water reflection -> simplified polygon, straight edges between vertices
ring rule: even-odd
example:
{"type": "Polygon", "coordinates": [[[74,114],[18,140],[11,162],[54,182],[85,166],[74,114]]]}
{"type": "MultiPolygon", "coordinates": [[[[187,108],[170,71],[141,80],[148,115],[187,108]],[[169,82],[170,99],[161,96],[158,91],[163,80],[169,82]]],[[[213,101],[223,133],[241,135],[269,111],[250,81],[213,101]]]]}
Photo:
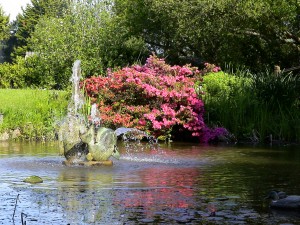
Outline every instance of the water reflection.
{"type": "Polygon", "coordinates": [[[12,142],[4,141],[0,141],[0,158],[3,157],[17,156],[19,157],[23,155],[51,155],[56,154],[57,156],[57,151],[59,148],[59,143],[54,142],[48,143],[44,143],[34,142],[30,143],[24,142],[20,142],[10,141],[12,142]]]}
{"type": "MultiPolygon", "coordinates": [[[[185,208],[194,206],[193,198],[194,192],[193,188],[195,180],[191,177],[197,177],[199,172],[197,169],[191,168],[148,168],[138,172],[139,179],[140,183],[136,183],[127,187],[127,192],[122,192],[118,193],[115,199],[116,204],[121,204],[125,207],[131,208],[143,205],[145,211],[151,211],[154,207],[156,211],[160,211],[166,208],[185,208]]],[[[126,182],[126,179],[119,177],[122,184],[126,182]]]]}
{"type": "Polygon", "coordinates": [[[127,150],[121,147],[122,157],[120,161],[116,161],[112,167],[67,167],[62,165],[63,157],[59,155],[57,144],[40,144],[12,143],[0,142],[0,187],[0,200],[2,204],[0,208],[0,224],[11,224],[16,197],[19,193],[20,199],[16,208],[16,215],[15,220],[20,223],[19,219],[22,212],[27,214],[26,220],[28,224],[161,224],[261,224],[300,223],[299,213],[292,212],[270,211],[267,203],[262,200],[269,189],[283,190],[291,194],[300,194],[300,179],[298,175],[300,155],[296,149],[278,148],[254,148],[244,147],[240,148],[218,147],[205,147],[196,145],[177,143],[167,146],[161,145],[154,148],[140,144],[140,149],[127,150]],[[30,175],[39,175],[44,179],[44,183],[36,185],[25,184],[21,180],[30,175]]]}

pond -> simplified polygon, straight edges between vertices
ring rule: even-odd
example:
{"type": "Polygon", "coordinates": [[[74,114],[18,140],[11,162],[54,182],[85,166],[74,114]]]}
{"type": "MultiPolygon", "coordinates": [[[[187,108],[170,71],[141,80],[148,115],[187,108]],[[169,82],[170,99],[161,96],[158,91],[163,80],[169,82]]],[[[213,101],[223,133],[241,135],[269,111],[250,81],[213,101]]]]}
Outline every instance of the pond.
{"type": "Polygon", "coordinates": [[[176,143],[155,145],[130,143],[125,148],[124,143],[120,143],[121,160],[114,160],[114,166],[90,167],[76,166],[68,167],[63,165],[64,157],[59,154],[57,143],[32,143],[0,142],[0,224],[23,224],[44,224],[117,224],[266,224],[300,224],[300,212],[271,210],[264,198],[269,191],[273,189],[285,191],[289,194],[300,194],[300,146],[288,147],[217,146],[204,146],[188,143],[176,143]],[[23,183],[23,179],[32,175],[39,175],[45,182],[38,184],[23,183]]]}

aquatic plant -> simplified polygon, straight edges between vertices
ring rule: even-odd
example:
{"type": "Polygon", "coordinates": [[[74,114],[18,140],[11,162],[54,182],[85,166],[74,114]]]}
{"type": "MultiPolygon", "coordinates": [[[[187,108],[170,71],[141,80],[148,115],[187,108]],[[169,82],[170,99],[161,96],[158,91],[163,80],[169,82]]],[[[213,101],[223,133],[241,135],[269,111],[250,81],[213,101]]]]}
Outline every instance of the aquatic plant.
{"type": "Polygon", "coordinates": [[[114,128],[122,127],[137,128],[161,139],[166,139],[171,137],[173,133],[182,131],[187,132],[194,137],[200,137],[205,125],[203,118],[204,110],[204,106],[202,101],[194,89],[195,81],[201,82],[201,76],[200,71],[196,68],[188,65],[182,66],[170,66],[163,60],[152,54],[147,60],[145,65],[135,65],[115,71],[108,70],[107,77],[92,77],[85,80],[82,85],[86,93],[91,99],[93,103],[97,103],[101,116],[101,121],[103,126],[114,128]]]}

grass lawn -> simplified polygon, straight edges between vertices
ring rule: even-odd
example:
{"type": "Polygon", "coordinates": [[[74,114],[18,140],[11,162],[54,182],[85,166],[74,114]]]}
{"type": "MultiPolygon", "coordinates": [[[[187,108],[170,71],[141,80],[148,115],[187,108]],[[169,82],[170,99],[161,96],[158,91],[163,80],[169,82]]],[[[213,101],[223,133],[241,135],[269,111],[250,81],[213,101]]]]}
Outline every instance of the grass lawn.
{"type": "Polygon", "coordinates": [[[21,134],[20,139],[53,139],[54,137],[56,124],[66,115],[69,93],[65,91],[39,90],[35,89],[0,89],[0,112],[3,116],[2,123],[0,120],[0,133],[8,132],[12,130],[19,129],[21,134]]]}

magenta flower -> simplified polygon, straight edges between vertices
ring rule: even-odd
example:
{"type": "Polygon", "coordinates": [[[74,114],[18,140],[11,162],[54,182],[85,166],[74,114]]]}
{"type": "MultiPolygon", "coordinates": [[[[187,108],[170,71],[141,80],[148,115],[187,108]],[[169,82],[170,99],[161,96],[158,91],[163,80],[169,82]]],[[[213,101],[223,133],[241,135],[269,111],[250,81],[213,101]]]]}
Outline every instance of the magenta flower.
{"type": "MultiPolygon", "coordinates": [[[[171,66],[165,63],[164,59],[160,59],[153,55],[147,59],[145,66],[136,65],[116,71],[108,70],[106,77],[93,77],[86,79],[83,83],[84,89],[89,97],[92,99],[92,103],[96,102],[100,109],[102,125],[114,128],[121,126],[130,127],[135,127],[157,137],[171,134],[175,125],[192,136],[198,137],[205,142],[210,134],[206,128],[203,118],[204,110],[203,102],[194,89],[196,79],[201,82],[201,72],[196,68],[188,66],[171,66]],[[209,133],[206,137],[203,132],[209,133]]],[[[215,71],[220,68],[214,67],[215,71]]]]}

